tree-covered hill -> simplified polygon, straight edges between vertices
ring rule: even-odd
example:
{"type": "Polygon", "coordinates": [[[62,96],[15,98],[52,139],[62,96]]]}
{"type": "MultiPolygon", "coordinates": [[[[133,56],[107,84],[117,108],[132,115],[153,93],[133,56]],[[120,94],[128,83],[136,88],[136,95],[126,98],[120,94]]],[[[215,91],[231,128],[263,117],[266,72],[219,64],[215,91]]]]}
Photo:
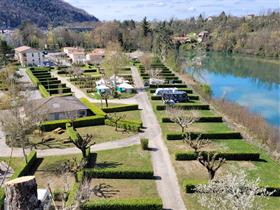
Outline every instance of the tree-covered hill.
{"type": "Polygon", "coordinates": [[[0,27],[16,27],[24,21],[29,21],[36,24],[41,27],[46,27],[50,24],[55,26],[67,23],[76,22],[95,21],[99,20],[97,18],[89,14],[83,10],[74,7],[62,0],[0,0],[0,27]]]}

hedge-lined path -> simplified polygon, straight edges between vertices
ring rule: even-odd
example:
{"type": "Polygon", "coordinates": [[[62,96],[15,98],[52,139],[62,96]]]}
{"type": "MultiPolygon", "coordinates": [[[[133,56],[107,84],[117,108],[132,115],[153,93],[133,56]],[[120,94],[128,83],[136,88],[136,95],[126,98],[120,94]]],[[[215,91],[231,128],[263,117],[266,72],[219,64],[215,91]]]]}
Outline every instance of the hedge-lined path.
{"type": "MultiPolygon", "coordinates": [[[[116,149],[126,147],[138,144],[140,144],[140,134],[139,134],[132,136],[125,139],[108,142],[97,144],[92,146],[91,149],[92,152],[105,150],[116,149]]],[[[38,157],[51,156],[67,155],[72,154],[77,154],[81,153],[81,151],[75,147],[58,149],[54,148],[54,149],[37,150],[38,157]]],[[[0,128],[0,157],[7,157],[10,155],[11,149],[5,142],[5,139],[4,134],[1,130],[1,126],[0,128]]],[[[14,148],[13,155],[13,157],[23,157],[22,149],[20,148],[14,148]]]]}
{"type": "MultiPolygon", "coordinates": [[[[145,111],[141,113],[142,120],[144,125],[147,129],[144,135],[150,139],[149,145],[151,148],[152,159],[155,176],[159,177],[156,182],[157,182],[157,188],[165,209],[180,210],[184,210],[186,209],[181,195],[178,181],[175,170],[172,164],[168,150],[164,142],[162,135],[161,129],[156,117],[155,113],[153,111],[151,103],[149,101],[148,96],[146,92],[139,92],[136,97],[139,107],[145,111]]],[[[136,67],[132,67],[132,75],[137,88],[141,90],[144,86],[136,67]]]]}
{"type": "MultiPolygon", "coordinates": [[[[100,103],[100,100],[91,98],[87,96],[84,92],[74,85],[64,77],[62,77],[59,75],[58,75],[56,71],[52,71],[51,74],[53,76],[60,80],[62,83],[66,84],[67,87],[71,88],[71,90],[77,98],[85,98],[91,102],[94,103],[100,103]]],[[[126,99],[118,99],[108,100],[108,103],[128,104],[136,104],[136,96],[126,99]]]]}

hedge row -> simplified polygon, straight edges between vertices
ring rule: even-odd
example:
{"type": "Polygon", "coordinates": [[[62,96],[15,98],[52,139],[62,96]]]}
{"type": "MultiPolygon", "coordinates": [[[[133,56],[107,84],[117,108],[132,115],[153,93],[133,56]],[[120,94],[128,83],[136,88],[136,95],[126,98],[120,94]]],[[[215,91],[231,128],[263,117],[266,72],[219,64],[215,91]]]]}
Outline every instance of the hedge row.
{"type": "MultiPolygon", "coordinates": [[[[225,153],[217,153],[219,154],[215,157],[218,159],[219,158],[225,158],[226,160],[233,161],[259,161],[260,157],[260,154],[258,153],[245,153],[231,152],[227,152],[225,153]]],[[[175,160],[181,161],[190,160],[196,160],[198,157],[198,153],[192,152],[178,152],[176,153],[175,154],[175,160]]],[[[202,155],[206,156],[207,154],[208,153],[202,152],[202,155]]]]}
{"type": "MultiPolygon", "coordinates": [[[[195,109],[198,110],[210,110],[210,106],[207,104],[177,104],[174,106],[185,110],[195,109]]],[[[156,108],[156,110],[160,111],[165,110],[166,110],[166,107],[168,106],[164,105],[157,105],[156,108]]]]}
{"type": "Polygon", "coordinates": [[[160,84],[158,85],[150,85],[150,88],[176,88],[174,87],[179,88],[185,88],[188,86],[185,84],[160,84]]]}
{"type": "Polygon", "coordinates": [[[161,200],[159,199],[112,199],[103,199],[101,200],[95,200],[89,201],[82,205],[81,209],[84,210],[109,210],[107,209],[114,210],[161,210],[163,209],[163,205],[161,200]]]}
{"type": "MultiPolygon", "coordinates": [[[[198,185],[202,184],[206,184],[209,182],[205,180],[184,180],[183,183],[183,188],[186,193],[195,193],[195,187],[198,185]]],[[[266,183],[262,183],[261,182],[260,187],[265,188],[268,192],[272,192],[272,195],[270,196],[280,196],[280,185],[271,186],[264,184],[266,183]]]]}
{"type": "MultiPolygon", "coordinates": [[[[199,100],[199,96],[195,95],[193,95],[189,94],[188,96],[189,100],[199,100]]],[[[162,100],[162,96],[158,95],[152,95],[151,98],[151,100],[162,100]]]]}
{"type": "Polygon", "coordinates": [[[22,176],[29,175],[37,161],[37,153],[36,151],[32,151],[28,154],[27,159],[27,163],[25,165],[20,168],[16,170],[15,171],[11,178],[12,179],[14,179],[22,176]]]}
{"type": "MultiPolygon", "coordinates": [[[[118,128],[123,128],[121,129],[137,132],[139,132],[143,126],[142,123],[142,122],[133,121],[125,120],[120,120],[120,122],[118,124],[118,128]]],[[[115,126],[116,125],[109,120],[107,118],[105,121],[105,125],[111,126],[115,126]]]]}
{"type": "Polygon", "coordinates": [[[5,192],[3,188],[0,188],[0,209],[4,209],[4,204],[5,196],[5,192]]]}
{"type": "Polygon", "coordinates": [[[117,168],[97,168],[93,169],[85,169],[85,176],[91,178],[103,178],[122,179],[155,179],[153,170],[148,170],[140,169],[142,170],[128,169],[123,169],[121,170],[117,168]]]}
{"type": "Polygon", "coordinates": [[[85,98],[81,98],[80,101],[87,107],[96,115],[102,116],[106,116],[106,113],[101,109],[89,101],[85,98]]]}
{"type": "Polygon", "coordinates": [[[27,69],[26,72],[33,84],[37,86],[39,82],[39,81],[33,74],[30,69],[27,69]]]}
{"type": "Polygon", "coordinates": [[[71,125],[70,123],[66,123],[66,131],[69,137],[72,141],[74,141],[78,140],[79,136],[79,135],[74,129],[71,125]]]}
{"type": "MultiPolygon", "coordinates": [[[[198,121],[196,122],[223,122],[223,118],[220,116],[208,116],[206,117],[200,117],[198,121]]],[[[162,119],[162,123],[171,123],[174,121],[171,121],[171,119],[167,117],[163,117],[162,119]]]]}
{"type": "MultiPolygon", "coordinates": [[[[194,139],[201,135],[201,138],[208,139],[242,139],[241,133],[232,131],[226,131],[228,132],[206,133],[192,133],[190,134],[192,139],[194,139]]],[[[180,133],[168,133],[166,136],[167,140],[180,140],[184,139],[185,135],[180,133]]]]}
{"type": "Polygon", "coordinates": [[[42,97],[46,98],[50,96],[49,92],[47,91],[45,87],[41,84],[39,84],[38,87],[40,94],[41,92],[42,97]]]}
{"type": "MultiPolygon", "coordinates": [[[[189,88],[178,88],[178,91],[185,91],[187,93],[193,93],[193,90],[189,88]]],[[[150,89],[150,93],[155,93],[156,89],[150,89]]]]}
{"type": "Polygon", "coordinates": [[[129,105],[122,105],[113,107],[103,108],[101,109],[106,113],[121,112],[128,111],[139,110],[139,108],[138,104],[131,104],[129,105]]]}
{"type": "Polygon", "coordinates": [[[67,93],[71,93],[71,88],[65,87],[61,88],[48,89],[49,94],[54,94],[67,93]]]}
{"type": "MultiPolygon", "coordinates": [[[[106,119],[102,116],[87,116],[89,117],[84,117],[75,119],[74,123],[75,125],[75,127],[81,127],[99,125],[104,125],[104,120],[106,119]]],[[[66,123],[69,123],[69,119],[62,119],[64,120],[59,120],[43,122],[41,125],[41,129],[44,131],[51,131],[59,127],[62,128],[66,128],[66,123]]]]}
{"type": "Polygon", "coordinates": [[[70,207],[71,206],[75,203],[76,197],[77,194],[84,179],[84,171],[80,171],[79,173],[78,171],[78,182],[75,182],[72,187],[68,195],[68,198],[66,202],[66,207],[70,207]]]}

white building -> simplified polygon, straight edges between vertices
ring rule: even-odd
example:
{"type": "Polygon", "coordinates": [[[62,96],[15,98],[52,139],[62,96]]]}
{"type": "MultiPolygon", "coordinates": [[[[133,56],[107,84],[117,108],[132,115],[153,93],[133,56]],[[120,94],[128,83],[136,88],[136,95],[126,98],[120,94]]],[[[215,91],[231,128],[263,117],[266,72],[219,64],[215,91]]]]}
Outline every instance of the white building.
{"type": "Polygon", "coordinates": [[[43,53],[40,51],[27,46],[22,46],[15,49],[15,59],[19,61],[23,67],[30,66],[41,66],[43,63],[43,53]]]}
{"type": "Polygon", "coordinates": [[[86,57],[85,50],[83,48],[73,47],[65,47],[63,50],[63,51],[72,61],[72,63],[79,64],[87,63],[86,62],[86,57]]]}
{"type": "Polygon", "coordinates": [[[105,56],[105,49],[101,48],[97,48],[95,49],[90,53],[86,55],[86,60],[88,63],[95,64],[100,64],[105,56]]]}

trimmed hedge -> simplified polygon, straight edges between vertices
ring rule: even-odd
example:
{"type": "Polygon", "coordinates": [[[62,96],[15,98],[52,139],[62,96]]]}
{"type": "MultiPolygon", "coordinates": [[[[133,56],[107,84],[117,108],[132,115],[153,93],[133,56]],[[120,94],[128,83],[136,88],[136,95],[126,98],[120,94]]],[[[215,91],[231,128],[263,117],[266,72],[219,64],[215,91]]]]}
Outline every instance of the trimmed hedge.
{"type": "MultiPolygon", "coordinates": [[[[207,104],[177,104],[174,106],[185,110],[193,109],[200,110],[210,110],[210,106],[207,104]]],[[[156,110],[161,111],[166,110],[166,107],[168,106],[164,105],[157,105],[156,108],[156,110]]]]}
{"type": "MultiPolygon", "coordinates": [[[[142,122],[126,120],[120,120],[118,123],[118,128],[120,128],[131,131],[138,132],[140,131],[142,127],[143,127],[142,122]]],[[[115,126],[116,125],[109,120],[107,118],[105,121],[105,125],[111,126],[115,126]]]]}
{"type": "Polygon", "coordinates": [[[45,87],[41,84],[38,85],[39,91],[41,93],[42,97],[46,98],[50,96],[49,92],[47,91],[45,87]]]}
{"type": "Polygon", "coordinates": [[[33,84],[37,86],[39,82],[39,81],[33,74],[30,69],[27,69],[26,72],[33,84]]]}
{"type": "Polygon", "coordinates": [[[75,182],[72,187],[68,195],[68,198],[66,202],[66,206],[68,207],[72,206],[75,202],[76,196],[84,179],[84,171],[80,171],[79,173],[78,171],[78,182],[75,182]]]}
{"type": "Polygon", "coordinates": [[[85,98],[81,98],[80,101],[87,107],[96,115],[102,116],[106,116],[106,113],[101,109],[89,101],[85,98]]]}
{"type": "MultiPolygon", "coordinates": [[[[189,88],[178,88],[178,91],[184,91],[189,94],[193,93],[193,90],[189,88]]],[[[150,89],[150,93],[155,93],[156,89],[150,89]]]]}
{"type": "Polygon", "coordinates": [[[3,188],[0,188],[0,209],[4,209],[4,204],[5,196],[5,192],[3,188]]]}
{"type": "Polygon", "coordinates": [[[65,87],[64,88],[60,88],[48,89],[49,94],[54,94],[67,93],[71,93],[71,88],[65,87]]]}
{"type": "Polygon", "coordinates": [[[33,170],[33,168],[37,161],[37,153],[36,151],[32,151],[28,154],[27,159],[27,163],[22,167],[16,170],[15,171],[11,178],[12,179],[14,179],[22,176],[29,175],[31,170],[33,170]]]}
{"type": "MultiPolygon", "coordinates": [[[[190,100],[199,100],[199,96],[195,95],[190,95],[189,93],[188,98],[190,100]]],[[[151,100],[162,100],[162,96],[158,95],[152,95],[151,98],[151,100]]]]}
{"type": "MultiPolygon", "coordinates": [[[[240,133],[239,132],[229,131],[228,132],[206,133],[190,133],[192,139],[194,139],[201,135],[201,138],[208,139],[242,139],[242,137],[240,133]]],[[[167,140],[183,140],[185,135],[180,133],[168,133],[166,136],[167,140]]]]}
{"type": "Polygon", "coordinates": [[[113,107],[103,108],[101,109],[106,113],[121,112],[128,111],[139,110],[139,108],[138,104],[132,104],[130,105],[122,105],[113,107]]]}
{"type": "MultiPolygon", "coordinates": [[[[75,127],[81,127],[97,125],[104,125],[104,120],[106,119],[102,116],[87,116],[89,117],[78,118],[74,121],[75,125],[75,127]]],[[[59,120],[43,122],[41,125],[41,129],[44,131],[51,131],[59,127],[62,128],[66,128],[66,123],[67,123],[71,122],[67,119],[62,119],[64,120],[59,120]]]]}
{"type": "Polygon", "coordinates": [[[97,168],[93,169],[85,169],[85,176],[91,178],[104,178],[123,179],[155,179],[153,170],[147,170],[143,169],[139,170],[132,169],[126,168],[128,169],[121,169],[121,170],[117,168],[97,168]]]}
{"type": "Polygon", "coordinates": [[[100,200],[95,200],[89,201],[82,205],[81,209],[84,210],[109,210],[107,209],[114,210],[161,210],[163,209],[163,205],[161,200],[159,199],[104,199],[100,200]]]}
{"type": "MultiPolygon", "coordinates": [[[[259,161],[260,157],[260,154],[258,153],[245,153],[231,152],[228,152],[224,153],[218,153],[217,158],[225,158],[226,160],[233,161],[259,161]]],[[[181,161],[190,160],[196,160],[198,157],[198,153],[192,152],[178,152],[176,153],[175,154],[175,160],[181,161]]],[[[202,155],[207,155],[207,153],[203,152],[202,151],[202,155]]]]}
{"type": "MultiPolygon", "coordinates": [[[[223,122],[223,118],[220,116],[210,116],[208,117],[200,117],[198,121],[196,122],[223,122]]],[[[163,117],[162,119],[162,123],[173,123],[173,121],[171,121],[171,119],[167,117],[163,117]]]]}
{"type": "Polygon", "coordinates": [[[175,88],[173,87],[180,88],[187,88],[187,85],[185,84],[160,84],[158,85],[150,85],[150,88],[175,88]]]}

